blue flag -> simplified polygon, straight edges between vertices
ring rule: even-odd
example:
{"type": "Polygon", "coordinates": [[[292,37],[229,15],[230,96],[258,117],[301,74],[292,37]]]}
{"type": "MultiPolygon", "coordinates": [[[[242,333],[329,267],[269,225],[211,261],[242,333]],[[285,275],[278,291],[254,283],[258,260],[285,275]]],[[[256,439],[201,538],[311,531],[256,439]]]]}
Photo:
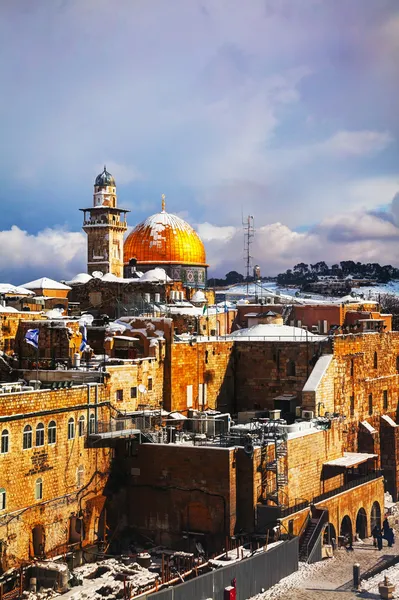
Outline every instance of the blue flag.
{"type": "Polygon", "coordinates": [[[28,329],[25,336],[25,341],[36,349],[38,349],[39,331],[39,329],[28,329]]]}
{"type": "Polygon", "coordinates": [[[80,347],[80,351],[82,352],[86,349],[87,345],[87,332],[86,325],[84,325],[83,328],[82,337],[82,341],[80,347]]]}

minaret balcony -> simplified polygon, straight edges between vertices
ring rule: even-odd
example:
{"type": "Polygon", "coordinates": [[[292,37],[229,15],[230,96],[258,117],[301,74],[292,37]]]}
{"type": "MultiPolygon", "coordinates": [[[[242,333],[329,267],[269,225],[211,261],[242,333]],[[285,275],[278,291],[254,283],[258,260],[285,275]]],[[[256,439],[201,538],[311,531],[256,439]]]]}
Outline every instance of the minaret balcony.
{"type": "Polygon", "coordinates": [[[88,220],[84,220],[83,225],[84,227],[88,227],[93,226],[93,227],[104,226],[118,227],[126,229],[127,227],[127,220],[122,221],[117,219],[113,220],[112,218],[108,218],[104,217],[92,218],[88,220]]]}

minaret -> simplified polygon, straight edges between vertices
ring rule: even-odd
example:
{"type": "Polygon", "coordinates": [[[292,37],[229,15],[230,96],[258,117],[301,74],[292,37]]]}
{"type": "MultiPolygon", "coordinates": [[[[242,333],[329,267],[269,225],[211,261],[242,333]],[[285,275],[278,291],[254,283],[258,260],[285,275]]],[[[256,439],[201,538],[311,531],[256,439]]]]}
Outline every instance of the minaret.
{"type": "Polygon", "coordinates": [[[87,273],[92,274],[97,271],[103,274],[111,273],[118,277],[123,277],[123,236],[127,229],[126,214],[129,210],[117,208],[116,184],[113,177],[104,167],[104,171],[95,179],[93,199],[93,207],[81,209],[84,213],[83,229],[88,235],[87,273]]]}

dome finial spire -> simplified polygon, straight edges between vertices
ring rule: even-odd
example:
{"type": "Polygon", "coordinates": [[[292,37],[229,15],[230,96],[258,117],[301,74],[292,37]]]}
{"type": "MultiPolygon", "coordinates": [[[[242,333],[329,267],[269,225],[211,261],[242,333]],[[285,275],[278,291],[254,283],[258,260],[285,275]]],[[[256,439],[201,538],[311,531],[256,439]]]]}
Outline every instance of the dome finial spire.
{"type": "Polygon", "coordinates": [[[162,203],[162,212],[165,212],[165,205],[166,207],[165,199],[165,197],[166,199],[165,194],[163,194],[161,195],[162,203]]]}
{"type": "Polygon", "coordinates": [[[105,174],[106,170],[106,166],[104,163],[104,171],[103,171],[105,174]]]}

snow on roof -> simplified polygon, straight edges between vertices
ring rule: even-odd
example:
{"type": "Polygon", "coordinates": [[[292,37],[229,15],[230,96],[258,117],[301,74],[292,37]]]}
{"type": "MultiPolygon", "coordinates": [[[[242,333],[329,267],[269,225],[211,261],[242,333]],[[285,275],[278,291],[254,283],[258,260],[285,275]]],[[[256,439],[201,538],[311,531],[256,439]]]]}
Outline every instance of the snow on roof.
{"type": "Polygon", "coordinates": [[[84,284],[91,280],[92,278],[91,274],[85,273],[79,273],[76,275],[70,280],[66,282],[67,285],[71,285],[84,284]]]}
{"type": "Polygon", "coordinates": [[[173,280],[169,277],[164,269],[157,267],[144,273],[140,278],[140,282],[146,281],[149,282],[169,282],[173,280]]]}
{"type": "Polygon", "coordinates": [[[326,338],[323,336],[317,335],[298,327],[284,325],[268,324],[257,324],[252,327],[239,330],[232,333],[229,337],[236,338],[246,341],[259,338],[263,341],[278,341],[279,339],[290,342],[311,341],[320,341],[326,338]]]}
{"type": "Polygon", "coordinates": [[[23,286],[29,290],[38,289],[51,289],[66,290],[70,290],[71,288],[70,286],[63,284],[59,282],[46,277],[43,277],[36,280],[23,284],[23,286]]]}
{"type": "Polygon", "coordinates": [[[349,452],[344,452],[344,456],[333,460],[322,463],[325,465],[349,468],[358,465],[367,461],[367,460],[377,458],[376,454],[359,453],[349,452]]]}
{"type": "Polygon", "coordinates": [[[319,357],[314,367],[303,388],[302,392],[311,391],[315,391],[318,387],[333,358],[333,355],[324,355],[319,357]]]}
{"type": "Polygon", "coordinates": [[[4,306],[0,305],[0,313],[16,313],[21,312],[19,311],[13,307],[8,306],[4,306]]]}
{"type": "Polygon", "coordinates": [[[376,433],[377,430],[366,420],[364,421],[362,421],[361,424],[370,434],[376,433]]]}
{"type": "Polygon", "coordinates": [[[12,284],[6,283],[0,283],[0,294],[20,295],[27,296],[33,296],[35,293],[28,289],[21,286],[16,286],[12,284]]]}

